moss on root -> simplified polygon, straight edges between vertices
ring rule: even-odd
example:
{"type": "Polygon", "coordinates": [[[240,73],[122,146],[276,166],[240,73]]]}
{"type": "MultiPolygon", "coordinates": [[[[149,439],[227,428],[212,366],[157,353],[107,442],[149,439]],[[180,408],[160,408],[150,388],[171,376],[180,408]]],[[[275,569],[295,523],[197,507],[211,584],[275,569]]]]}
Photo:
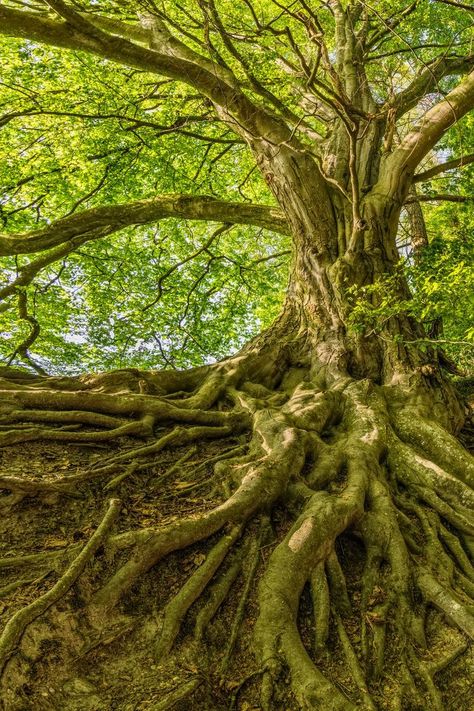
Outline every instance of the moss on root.
{"type": "Polygon", "coordinates": [[[439,709],[467,711],[470,707],[460,694],[468,688],[467,666],[473,657],[474,603],[472,459],[442,423],[427,419],[426,392],[378,385],[348,377],[315,378],[301,365],[293,382],[278,370],[278,378],[239,357],[184,377],[181,388],[175,376],[144,379],[138,371],[79,380],[2,379],[1,396],[1,450],[20,464],[20,472],[8,470],[0,476],[5,516],[11,523],[11,547],[0,560],[7,579],[2,590],[4,632],[0,642],[6,708],[94,708],[289,709],[439,709]],[[91,537],[99,509],[112,488],[123,503],[114,531],[106,519],[91,537]],[[39,471],[27,471],[21,450],[44,458],[39,471]],[[56,530],[45,536],[46,516],[56,530]],[[56,536],[57,546],[48,551],[48,537],[56,536]],[[128,673],[129,687],[116,682],[128,673]]]}

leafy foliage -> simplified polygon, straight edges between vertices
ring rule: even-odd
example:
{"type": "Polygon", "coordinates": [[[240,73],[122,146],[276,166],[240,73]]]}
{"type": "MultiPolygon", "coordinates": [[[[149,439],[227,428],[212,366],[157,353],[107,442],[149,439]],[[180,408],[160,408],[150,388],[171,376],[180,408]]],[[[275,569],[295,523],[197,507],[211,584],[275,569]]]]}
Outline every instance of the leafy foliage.
{"type": "MultiPolygon", "coordinates": [[[[474,364],[474,230],[474,219],[471,201],[459,203],[429,201],[421,203],[428,241],[415,256],[411,242],[410,226],[406,215],[402,216],[399,234],[400,252],[402,256],[399,270],[360,290],[352,289],[350,294],[353,307],[350,320],[355,328],[362,331],[379,331],[388,318],[404,312],[423,322],[428,334],[433,334],[433,326],[439,331],[425,343],[427,347],[431,340],[438,341],[447,355],[465,371],[472,371],[474,364]],[[406,275],[411,289],[411,297],[405,300],[396,297],[399,290],[399,276],[406,275]]],[[[474,194],[474,172],[470,165],[460,170],[454,170],[435,176],[430,181],[423,183],[419,192],[422,197],[439,194],[456,195],[469,197],[474,194]]],[[[472,116],[467,116],[455,131],[449,133],[436,152],[432,154],[423,169],[428,169],[459,155],[469,155],[474,149],[473,132],[474,122],[472,116]]]]}
{"type": "Polygon", "coordinates": [[[429,334],[437,323],[442,324],[442,332],[426,339],[425,346],[438,342],[451,359],[463,369],[469,371],[473,368],[474,338],[473,320],[474,310],[474,245],[472,240],[464,239],[458,233],[453,240],[440,234],[425,248],[418,262],[402,259],[398,272],[385,276],[374,283],[359,289],[352,288],[349,293],[352,303],[350,322],[356,330],[367,333],[379,332],[388,320],[403,313],[407,314],[423,322],[429,334]],[[412,297],[408,299],[397,298],[401,274],[406,275],[412,288],[412,297]]]}
{"type": "MultiPolygon", "coordinates": [[[[39,44],[5,41],[7,66],[2,83],[4,118],[20,112],[5,123],[0,134],[3,224],[8,230],[22,231],[88,207],[146,198],[161,193],[209,194],[263,202],[269,199],[245,147],[216,121],[206,106],[181,85],[152,81],[145,74],[124,71],[84,53],[66,54],[39,44]],[[165,128],[181,121],[184,134],[165,128]]],[[[108,239],[87,244],[63,261],[44,269],[26,290],[30,313],[40,323],[41,335],[32,350],[32,358],[50,372],[73,372],[130,366],[181,367],[223,357],[272,321],[278,311],[287,279],[287,255],[269,260],[270,255],[288,251],[287,238],[243,226],[224,233],[192,261],[184,261],[207,242],[217,226],[168,221],[153,227],[128,229],[108,239]],[[156,293],[160,279],[171,270],[160,299],[156,293]]],[[[16,345],[28,335],[29,324],[19,319],[11,302],[9,309],[0,314],[1,356],[7,363],[16,345]]],[[[3,276],[7,284],[32,257],[5,258],[3,276]]]]}
{"type": "MultiPolygon", "coordinates": [[[[60,371],[92,370],[130,366],[155,367],[182,367],[224,357],[232,349],[236,349],[273,319],[280,306],[287,270],[285,255],[269,260],[269,255],[286,246],[282,236],[260,234],[256,245],[245,228],[235,228],[217,237],[211,245],[189,263],[183,261],[209,241],[209,226],[191,227],[184,223],[166,221],[155,229],[129,229],[111,239],[91,243],[73,254],[62,266],[53,265],[42,273],[27,291],[41,325],[41,340],[35,344],[33,355],[48,368],[60,371]]],[[[12,336],[17,342],[26,335],[25,326],[14,318],[12,336]]],[[[11,346],[7,340],[3,342],[5,358],[11,346]]],[[[10,320],[7,311],[3,316],[5,331],[10,320]]]]}
{"type": "MultiPolygon", "coordinates": [[[[26,232],[89,207],[146,199],[164,193],[206,194],[225,199],[274,204],[247,145],[228,128],[209,100],[184,83],[129,69],[87,52],[67,52],[29,40],[2,38],[3,71],[0,92],[2,110],[0,138],[0,212],[5,232],[26,232]]],[[[5,363],[25,360],[18,348],[33,327],[17,310],[18,294],[26,294],[28,313],[41,330],[31,350],[31,358],[49,372],[93,370],[133,365],[181,367],[223,357],[271,322],[281,306],[288,278],[288,238],[242,225],[219,233],[207,248],[203,248],[220,226],[172,220],[145,227],[126,228],[119,234],[88,243],[42,269],[34,279],[0,306],[0,357],[5,363]]],[[[265,0],[238,3],[225,0],[218,3],[128,2],[74,3],[88,13],[135,23],[137,9],[167,17],[169,27],[195,51],[207,54],[223,67],[229,66],[256,105],[268,98],[277,112],[295,117],[295,132],[305,121],[312,132],[329,136],[323,85],[310,89],[298,65],[306,57],[316,57],[313,30],[298,14],[265,0]],[[221,22],[228,35],[217,30],[221,22]]],[[[442,317],[445,341],[469,341],[469,302],[472,225],[466,206],[423,204],[431,244],[417,263],[406,263],[414,299],[394,304],[390,281],[366,287],[352,314],[352,325],[377,330],[389,315],[406,311],[428,323],[442,317]]],[[[471,17],[440,2],[417,3],[416,11],[407,12],[399,27],[400,10],[385,0],[365,9],[374,16],[366,70],[375,98],[381,103],[394,99],[441,52],[452,57],[466,52],[470,41],[471,17]]],[[[467,118],[448,133],[422,169],[472,150],[472,118],[467,118]]],[[[438,191],[472,196],[472,170],[465,168],[434,179],[420,188],[424,197],[438,191]]],[[[456,84],[459,77],[447,74],[437,82],[435,90],[401,119],[400,131],[456,84]]],[[[316,17],[331,57],[337,45],[330,12],[324,6],[316,17]]],[[[9,284],[34,257],[4,258],[3,282],[9,284]]],[[[469,358],[464,343],[451,351],[467,365],[469,358]]],[[[300,139],[308,145],[308,134],[301,133],[300,139]]]]}

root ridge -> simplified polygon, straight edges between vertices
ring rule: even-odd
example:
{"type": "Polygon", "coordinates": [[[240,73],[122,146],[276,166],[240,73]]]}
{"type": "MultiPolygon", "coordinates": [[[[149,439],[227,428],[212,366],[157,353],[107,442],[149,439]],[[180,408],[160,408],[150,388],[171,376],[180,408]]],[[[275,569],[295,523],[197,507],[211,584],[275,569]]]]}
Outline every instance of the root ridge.
{"type": "MultiPolygon", "coordinates": [[[[27,625],[46,612],[76,584],[82,589],[84,617],[96,621],[122,614],[147,580],[191,549],[199,563],[161,603],[159,612],[148,625],[127,624],[131,636],[146,628],[154,659],[165,674],[184,653],[194,660],[195,672],[167,691],[156,708],[170,708],[190,697],[222,699],[222,689],[239,664],[244,650],[253,647],[256,662],[231,693],[231,707],[241,698],[259,698],[260,708],[400,709],[429,699],[432,708],[442,711],[446,702],[436,676],[469,655],[474,634],[474,496],[469,455],[444,428],[416,412],[411,395],[399,390],[392,399],[388,388],[345,377],[331,383],[311,380],[307,370],[285,390],[269,380],[251,383],[237,364],[202,373],[188,388],[179,388],[173,378],[159,393],[146,383],[124,392],[107,392],[108,380],[59,382],[48,388],[46,379],[9,382],[2,390],[0,444],[6,448],[21,442],[107,443],[107,449],[79,472],[32,479],[7,473],[0,475],[0,488],[11,493],[2,503],[13,512],[34,496],[46,507],[78,505],[92,490],[97,497],[119,489],[126,509],[154,507],[146,523],[110,534],[121,505],[115,499],[87,546],[65,541],[60,550],[0,558],[0,567],[12,572],[33,566],[39,572],[21,576],[0,590],[2,598],[62,568],[57,584],[12,615],[0,639],[0,662],[5,676],[27,625]],[[106,558],[85,569],[106,541],[106,558]],[[430,646],[439,639],[443,654],[431,660],[430,646]],[[213,669],[210,677],[201,659],[211,653],[213,669]],[[214,641],[225,618],[225,642],[214,641]],[[173,516],[173,507],[192,506],[173,516]]],[[[87,655],[119,636],[101,634],[87,655]]],[[[133,384],[138,376],[128,372],[125,381],[133,384]]]]}

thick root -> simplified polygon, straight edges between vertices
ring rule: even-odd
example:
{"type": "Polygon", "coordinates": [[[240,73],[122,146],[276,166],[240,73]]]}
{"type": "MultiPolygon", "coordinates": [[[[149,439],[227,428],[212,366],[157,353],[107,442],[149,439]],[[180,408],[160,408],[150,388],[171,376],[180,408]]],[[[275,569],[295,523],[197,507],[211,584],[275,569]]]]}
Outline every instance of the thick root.
{"type": "Polygon", "coordinates": [[[223,537],[210,552],[205,561],[183,586],[179,592],[167,605],[163,611],[163,619],[158,641],[155,648],[155,658],[160,661],[164,656],[169,654],[179,630],[180,625],[185,615],[191,606],[199,597],[220,566],[232,546],[241,534],[241,528],[237,526],[231,530],[229,534],[223,537]]]}
{"type": "MultiPolygon", "coordinates": [[[[139,506],[155,506],[157,521],[109,535],[119,507],[115,502],[85,548],[79,543],[50,553],[36,553],[0,558],[4,570],[34,566],[37,574],[26,574],[3,587],[0,594],[4,598],[62,566],[66,569],[52,589],[13,615],[0,640],[0,660],[5,672],[26,627],[79,583],[89,624],[105,628],[104,619],[127,613],[127,624],[116,629],[146,629],[151,652],[164,677],[168,672],[178,683],[168,684],[155,708],[166,709],[192,698],[196,708],[225,708],[227,688],[233,708],[241,698],[268,711],[275,709],[422,709],[425,702],[438,711],[449,707],[437,678],[471,651],[468,640],[474,639],[474,600],[472,464],[467,453],[441,425],[429,422],[410,395],[398,390],[392,401],[390,389],[345,377],[328,382],[310,380],[309,371],[279,383],[267,374],[264,382],[251,382],[237,361],[202,373],[181,389],[172,375],[165,388],[129,374],[126,383],[146,382],[130,392],[107,392],[107,380],[58,382],[49,388],[28,381],[3,387],[3,445],[37,439],[90,443],[114,440],[124,448],[75,474],[34,480],[8,475],[0,477],[0,487],[12,493],[11,510],[26,497],[63,497],[65,504],[93,486],[100,494],[117,488],[139,506]],[[139,599],[156,566],[184,558],[188,550],[198,551],[199,566],[166,595],[161,590],[158,620],[151,602],[144,613],[153,620],[140,626],[130,622],[130,601],[139,599]],[[85,565],[107,539],[107,558],[85,575],[85,565]],[[241,671],[251,647],[257,661],[241,671]],[[174,514],[183,500],[192,507],[174,514]],[[216,635],[224,624],[225,636],[216,644],[216,635]],[[231,680],[237,669],[240,682],[231,680]],[[172,512],[161,517],[161,507],[172,512]]],[[[122,634],[113,629],[74,657],[78,661],[122,634]]]]}

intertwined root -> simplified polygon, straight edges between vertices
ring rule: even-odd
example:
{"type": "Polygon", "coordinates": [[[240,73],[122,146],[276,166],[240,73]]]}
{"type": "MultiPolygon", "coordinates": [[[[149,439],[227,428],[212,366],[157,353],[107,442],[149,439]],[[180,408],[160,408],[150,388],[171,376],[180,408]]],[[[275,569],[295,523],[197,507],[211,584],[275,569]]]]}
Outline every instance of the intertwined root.
{"type": "MultiPolygon", "coordinates": [[[[194,661],[195,675],[171,690],[158,708],[168,708],[191,695],[196,699],[207,684],[198,666],[206,655],[216,660],[216,674],[225,680],[250,631],[249,610],[259,608],[253,634],[256,661],[226,701],[232,709],[246,692],[265,711],[276,708],[386,709],[445,708],[436,675],[466,650],[474,635],[474,518],[474,467],[468,454],[444,428],[429,420],[410,395],[343,377],[324,389],[304,380],[292,385],[290,376],[280,385],[244,381],[240,363],[214,368],[192,392],[167,392],[165,386],[135,378],[137,392],[103,393],[103,382],[77,387],[77,380],[54,389],[43,383],[7,383],[2,394],[2,444],[7,445],[35,438],[94,443],[134,436],[144,438],[82,472],[51,481],[2,476],[0,486],[12,494],[4,499],[11,505],[34,495],[49,503],[65,497],[85,497],[84,487],[94,484],[119,493],[125,481],[140,475],[161,452],[177,447],[188,449],[148,484],[159,508],[170,482],[179,483],[172,496],[206,495],[205,509],[153,526],[112,535],[107,522],[100,540],[120,559],[109,576],[98,577],[83,608],[91,625],[100,626],[126,600],[150,569],[169,554],[202,543],[208,551],[194,572],[186,578],[147,627],[154,659],[166,667],[177,650],[187,650],[194,661]],[[225,644],[217,650],[208,634],[230,600],[233,612],[225,644]],[[427,649],[435,616],[453,629],[439,654],[427,649]],[[237,438],[204,463],[193,463],[199,445],[204,441],[237,438]],[[285,681],[288,670],[293,696],[289,697],[285,681]]],[[[33,608],[41,615],[77,580],[94,551],[94,536],[82,550],[79,544],[67,550],[72,561],[51,590],[16,614],[6,626],[0,645],[5,680],[33,608]]],[[[46,571],[61,562],[62,551],[0,560],[0,567],[38,566],[46,571]]],[[[23,576],[17,585],[29,584],[23,576]]]]}

